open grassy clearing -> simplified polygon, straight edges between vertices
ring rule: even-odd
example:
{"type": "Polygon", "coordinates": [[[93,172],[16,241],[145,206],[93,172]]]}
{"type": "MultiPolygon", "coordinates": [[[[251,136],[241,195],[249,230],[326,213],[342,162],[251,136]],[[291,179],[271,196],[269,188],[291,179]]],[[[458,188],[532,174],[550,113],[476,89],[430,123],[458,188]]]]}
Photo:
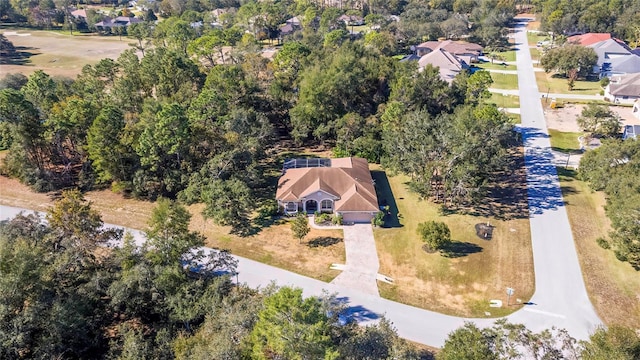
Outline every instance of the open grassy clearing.
{"type": "Polygon", "coordinates": [[[499,57],[505,60],[502,61],[512,62],[515,62],[516,60],[516,50],[507,50],[509,51],[496,52],[495,54],[499,57]]]}
{"type": "Polygon", "coordinates": [[[520,106],[519,100],[519,96],[511,95],[505,95],[497,93],[491,93],[491,97],[488,100],[488,102],[493,103],[497,106],[501,108],[519,108],[520,106]]]}
{"type": "Polygon", "coordinates": [[[553,150],[559,151],[567,153],[580,152],[580,147],[578,139],[579,136],[584,136],[584,133],[580,132],[564,132],[552,129],[548,129],[551,145],[553,150]]]}
{"type": "MultiPolygon", "coordinates": [[[[401,213],[399,218],[392,217],[388,228],[376,228],[374,232],[380,263],[380,272],[396,280],[393,285],[379,283],[380,292],[383,297],[408,304],[453,315],[475,317],[486,317],[485,312],[490,312],[492,316],[502,316],[518,309],[517,305],[506,307],[505,288],[510,286],[516,289],[516,297],[526,302],[534,292],[534,277],[529,225],[523,169],[513,170],[509,180],[513,183],[507,183],[497,192],[517,194],[513,197],[504,197],[515,209],[513,215],[501,220],[488,215],[486,211],[479,210],[477,215],[450,214],[443,217],[439,212],[440,206],[428,200],[421,199],[407,187],[408,177],[401,175],[392,176],[380,171],[374,171],[373,175],[379,191],[379,200],[386,199],[392,214],[401,213]],[[450,227],[455,249],[448,258],[437,253],[429,254],[422,249],[423,244],[416,232],[418,223],[431,220],[443,221],[450,227]],[[475,231],[475,225],[488,222],[494,227],[492,240],[479,239],[475,231]],[[489,308],[489,301],[493,299],[501,299],[505,304],[504,308],[489,308]]],[[[487,198],[485,210],[500,212],[501,205],[487,198]]]]}
{"type": "MultiPolygon", "coordinates": [[[[328,268],[333,263],[345,263],[345,254],[342,230],[311,230],[301,245],[292,235],[289,224],[284,221],[264,228],[254,236],[242,238],[229,234],[229,228],[214,225],[210,220],[205,221],[200,213],[204,205],[193,205],[188,208],[192,214],[191,229],[203,233],[206,237],[208,246],[229,249],[234,254],[325,281],[330,281],[340,272],[328,268]]],[[[105,222],[144,230],[154,205],[152,202],[129,199],[107,190],[89,192],[84,196],[93,203],[93,207],[100,212],[105,222]]],[[[44,194],[33,192],[15,180],[0,176],[0,204],[36,210],[45,211],[52,203],[57,193],[44,194]]]]}
{"type": "Polygon", "coordinates": [[[494,72],[490,74],[493,81],[490,87],[494,88],[512,90],[518,89],[518,79],[517,74],[510,74],[496,73],[494,72]]]}
{"type": "Polygon", "coordinates": [[[531,57],[533,61],[540,61],[540,60],[542,53],[539,48],[532,48],[528,49],[530,50],[531,57]]]}
{"type": "MultiPolygon", "coordinates": [[[[550,37],[546,34],[545,33],[533,32],[527,32],[527,37],[528,45],[531,46],[536,46],[538,41],[550,41],[550,37]]],[[[529,29],[531,29],[530,26],[529,29]]]]}
{"type": "Polygon", "coordinates": [[[574,172],[558,168],[562,189],[584,279],[591,300],[600,318],[607,324],[619,324],[638,329],[640,322],[640,274],[627,263],[618,261],[611,250],[606,250],[597,245],[596,241],[598,237],[606,237],[611,228],[610,223],[604,212],[606,201],[604,193],[591,191],[586,183],[577,179],[574,172]]]}
{"type": "Polygon", "coordinates": [[[21,73],[28,75],[38,70],[42,70],[52,76],[63,76],[74,77],[81,72],[83,66],[87,64],[94,64],[104,58],[117,59],[124,50],[132,48],[127,44],[134,41],[124,37],[120,40],[118,36],[101,36],[94,34],[83,34],[75,31],[72,37],[68,31],[49,31],[2,28],[0,30],[15,46],[20,56],[8,64],[2,64],[2,73],[21,73]]]}
{"type": "Polygon", "coordinates": [[[535,74],[539,91],[542,93],[572,94],[581,95],[599,95],[601,90],[602,90],[599,81],[592,81],[576,80],[574,90],[570,91],[568,89],[567,78],[554,77],[552,74],[543,72],[536,72],[535,74]]]}
{"type": "Polygon", "coordinates": [[[482,69],[489,70],[517,70],[517,69],[516,65],[508,64],[504,64],[504,66],[502,61],[495,60],[494,63],[488,62],[483,62],[472,64],[475,66],[482,69]]]}

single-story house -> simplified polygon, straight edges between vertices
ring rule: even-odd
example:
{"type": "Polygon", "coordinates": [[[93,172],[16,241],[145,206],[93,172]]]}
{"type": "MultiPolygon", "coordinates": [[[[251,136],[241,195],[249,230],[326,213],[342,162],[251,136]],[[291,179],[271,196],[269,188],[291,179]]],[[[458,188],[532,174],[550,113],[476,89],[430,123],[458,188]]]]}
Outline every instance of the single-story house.
{"type": "Polygon", "coordinates": [[[296,31],[297,31],[303,28],[302,27],[301,22],[298,17],[293,17],[287,20],[286,19],[285,24],[281,25],[279,29],[280,31],[280,36],[287,36],[292,34],[296,31]]]}
{"type": "Polygon", "coordinates": [[[605,89],[604,98],[608,101],[618,104],[635,104],[640,98],[640,73],[612,76],[610,82],[605,89]]]}
{"type": "Polygon", "coordinates": [[[364,18],[360,16],[354,15],[346,15],[346,14],[339,17],[338,20],[343,22],[348,26],[360,26],[365,24],[364,18]]]}
{"type": "Polygon", "coordinates": [[[76,9],[78,10],[74,10],[70,13],[75,19],[87,22],[87,14],[85,9],[76,9]]]}
{"type": "Polygon", "coordinates": [[[429,64],[440,69],[439,70],[441,79],[450,83],[451,83],[456,76],[462,71],[470,68],[468,64],[463,60],[443,49],[439,49],[422,56],[418,61],[418,65],[420,72],[429,64]]]}
{"type": "Polygon", "coordinates": [[[463,60],[468,64],[478,62],[481,55],[483,55],[483,47],[477,44],[463,41],[444,40],[446,41],[428,41],[415,46],[415,54],[420,57],[440,49],[442,49],[450,53],[463,60]]]}
{"type": "Polygon", "coordinates": [[[625,125],[623,133],[623,140],[632,139],[637,140],[637,137],[640,136],[640,125],[625,125]]]}
{"type": "Polygon", "coordinates": [[[95,27],[99,30],[105,30],[117,27],[128,27],[129,25],[142,22],[142,20],[134,17],[129,17],[119,16],[114,19],[107,17],[102,21],[95,24],[95,27]]]}
{"type": "Polygon", "coordinates": [[[380,211],[373,180],[366,160],[362,158],[352,157],[348,158],[322,159],[294,159],[286,161],[283,169],[283,173],[279,180],[276,195],[276,200],[286,215],[301,213],[313,213],[317,211],[342,215],[344,223],[354,223],[369,222],[380,211]]]}

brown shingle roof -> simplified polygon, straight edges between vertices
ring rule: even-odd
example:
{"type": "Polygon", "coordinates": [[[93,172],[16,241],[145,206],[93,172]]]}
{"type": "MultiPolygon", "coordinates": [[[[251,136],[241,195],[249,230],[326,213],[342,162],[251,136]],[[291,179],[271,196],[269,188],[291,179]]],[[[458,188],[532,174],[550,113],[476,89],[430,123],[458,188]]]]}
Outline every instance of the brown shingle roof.
{"type": "Polygon", "coordinates": [[[440,49],[443,49],[455,55],[459,55],[472,53],[473,54],[480,55],[483,50],[482,46],[474,43],[459,41],[446,40],[444,41],[429,41],[422,43],[417,46],[418,49],[429,49],[433,51],[440,49]]]}
{"type": "Polygon", "coordinates": [[[339,158],[331,160],[331,167],[292,168],[286,170],[279,180],[276,196],[276,200],[287,201],[298,201],[310,194],[317,191],[323,191],[336,197],[335,206],[336,211],[379,211],[375,189],[367,161],[361,158],[339,158]]]}

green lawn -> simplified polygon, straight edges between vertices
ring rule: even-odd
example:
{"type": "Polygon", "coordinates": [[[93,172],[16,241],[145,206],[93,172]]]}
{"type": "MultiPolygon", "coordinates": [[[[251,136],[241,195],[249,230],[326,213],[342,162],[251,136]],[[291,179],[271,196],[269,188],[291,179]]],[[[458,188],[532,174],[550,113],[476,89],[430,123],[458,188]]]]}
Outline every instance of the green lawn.
{"type": "Polygon", "coordinates": [[[591,95],[599,95],[602,89],[600,85],[599,81],[587,81],[579,80],[575,82],[574,90],[570,91],[568,89],[567,79],[553,76],[544,72],[536,72],[535,74],[539,90],[542,93],[574,94],[591,95]]]}
{"type": "Polygon", "coordinates": [[[532,295],[534,287],[529,222],[526,216],[511,220],[498,220],[481,216],[455,214],[441,215],[440,206],[426,199],[422,199],[408,188],[409,177],[401,175],[392,176],[372,166],[379,201],[390,206],[389,228],[375,228],[374,233],[380,264],[379,272],[394,279],[393,285],[379,282],[381,296],[396,301],[453,315],[485,317],[485,312],[490,312],[492,317],[506,315],[519,307],[488,308],[489,299],[501,299],[506,303],[503,287],[512,285],[518,289],[518,297],[526,301],[532,295]],[[443,221],[450,227],[452,238],[460,249],[457,255],[446,257],[439,253],[427,253],[422,248],[423,244],[416,231],[418,223],[431,220],[443,221]],[[475,225],[488,222],[494,226],[493,239],[489,241],[476,237],[475,225]]]}
{"type": "Polygon", "coordinates": [[[496,106],[503,108],[520,108],[519,97],[514,95],[504,95],[497,93],[492,93],[488,101],[489,102],[496,104],[496,106]]]}
{"type": "Polygon", "coordinates": [[[552,149],[563,152],[579,152],[580,148],[578,138],[580,136],[584,136],[584,133],[580,132],[563,132],[553,129],[549,129],[550,140],[552,149]]]}
{"type": "Polygon", "coordinates": [[[518,89],[518,78],[516,74],[491,73],[491,75],[493,82],[491,85],[492,88],[512,90],[518,89]]]}
{"type": "Polygon", "coordinates": [[[507,115],[510,119],[513,124],[520,124],[521,122],[521,116],[520,114],[516,114],[508,113],[507,115]]]}
{"type": "Polygon", "coordinates": [[[537,48],[531,48],[529,49],[531,54],[532,60],[537,61],[535,60],[539,61],[541,56],[541,51],[537,48]]]}
{"type": "Polygon", "coordinates": [[[493,64],[490,62],[484,62],[473,64],[476,66],[483,69],[488,70],[492,69],[505,70],[517,70],[517,69],[516,65],[501,65],[502,61],[500,61],[496,60],[493,64]]]}
{"type": "Polygon", "coordinates": [[[497,52],[496,54],[504,59],[504,61],[513,62],[517,61],[516,60],[516,51],[514,50],[509,50],[507,51],[501,52],[497,52]]]}

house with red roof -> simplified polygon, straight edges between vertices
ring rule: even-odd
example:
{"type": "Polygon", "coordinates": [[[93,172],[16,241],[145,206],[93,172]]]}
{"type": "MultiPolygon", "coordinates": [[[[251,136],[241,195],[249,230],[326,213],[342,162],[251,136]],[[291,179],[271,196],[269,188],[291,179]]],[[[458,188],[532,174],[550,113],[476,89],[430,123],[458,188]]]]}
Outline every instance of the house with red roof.
{"type": "Polygon", "coordinates": [[[637,51],[632,50],[623,40],[612,37],[610,33],[586,33],[588,34],[575,35],[568,38],[568,43],[576,44],[592,48],[598,56],[598,60],[596,66],[594,66],[593,72],[601,77],[609,77],[617,75],[640,73],[640,57],[637,51]]]}

